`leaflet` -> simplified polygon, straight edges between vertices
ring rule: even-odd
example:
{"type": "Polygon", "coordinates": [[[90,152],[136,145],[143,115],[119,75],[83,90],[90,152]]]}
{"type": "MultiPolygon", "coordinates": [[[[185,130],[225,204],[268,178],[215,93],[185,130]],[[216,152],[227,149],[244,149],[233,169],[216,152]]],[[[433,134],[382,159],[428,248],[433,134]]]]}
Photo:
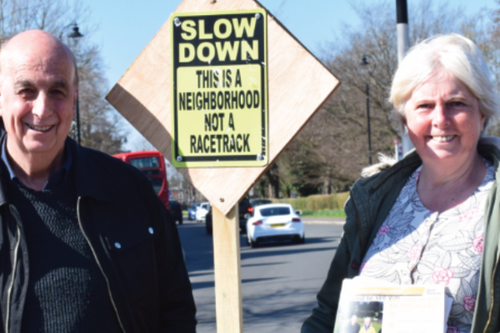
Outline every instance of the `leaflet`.
{"type": "Polygon", "coordinates": [[[383,328],[383,333],[419,333],[423,332],[430,333],[442,333],[447,331],[447,321],[451,308],[452,298],[446,295],[444,286],[438,285],[395,285],[370,279],[344,279],[335,326],[333,333],[349,333],[353,332],[380,333],[383,328]]]}

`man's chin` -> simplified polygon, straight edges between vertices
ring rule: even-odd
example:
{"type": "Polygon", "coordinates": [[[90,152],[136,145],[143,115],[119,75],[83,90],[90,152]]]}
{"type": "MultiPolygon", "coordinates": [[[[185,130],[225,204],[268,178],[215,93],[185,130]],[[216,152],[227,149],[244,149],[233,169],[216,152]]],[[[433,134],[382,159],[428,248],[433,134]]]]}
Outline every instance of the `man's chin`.
{"type": "Polygon", "coordinates": [[[42,142],[36,141],[38,142],[29,142],[25,144],[24,150],[30,154],[43,154],[52,155],[51,153],[57,152],[63,148],[63,145],[57,146],[52,142],[42,142]]]}

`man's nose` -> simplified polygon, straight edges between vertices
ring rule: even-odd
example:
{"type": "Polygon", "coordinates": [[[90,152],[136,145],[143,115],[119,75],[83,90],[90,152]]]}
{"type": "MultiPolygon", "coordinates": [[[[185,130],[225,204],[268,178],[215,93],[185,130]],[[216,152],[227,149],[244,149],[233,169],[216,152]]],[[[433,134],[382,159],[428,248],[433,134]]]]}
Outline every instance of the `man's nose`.
{"type": "Polygon", "coordinates": [[[50,101],[46,93],[42,92],[39,92],[36,98],[33,102],[33,104],[32,113],[41,119],[48,117],[52,112],[51,105],[50,101]]]}

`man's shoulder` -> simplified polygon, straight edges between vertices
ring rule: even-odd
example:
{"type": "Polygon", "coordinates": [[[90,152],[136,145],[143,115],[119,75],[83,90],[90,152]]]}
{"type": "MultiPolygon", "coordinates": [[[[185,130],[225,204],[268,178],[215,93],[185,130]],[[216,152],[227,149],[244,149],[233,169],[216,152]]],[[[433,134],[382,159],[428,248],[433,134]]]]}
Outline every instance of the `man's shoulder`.
{"type": "Polygon", "coordinates": [[[76,177],[82,177],[91,182],[99,181],[105,184],[111,184],[116,185],[117,183],[123,185],[119,187],[129,186],[133,184],[149,184],[149,181],[145,175],[139,170],[131,165],[103,152],[74,144],[72,147],[72,153],[75,153],[75,161],[76,177]]]}

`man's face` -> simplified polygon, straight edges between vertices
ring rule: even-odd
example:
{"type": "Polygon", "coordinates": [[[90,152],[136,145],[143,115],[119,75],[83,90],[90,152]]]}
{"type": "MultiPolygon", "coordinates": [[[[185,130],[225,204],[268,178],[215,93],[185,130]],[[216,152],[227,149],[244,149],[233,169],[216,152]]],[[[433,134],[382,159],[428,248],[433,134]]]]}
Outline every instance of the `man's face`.
{"type": "Polygon", "coordinates": [[[0,114],[3,118],[6,130],[8,134],[7,145],[9,153],[15,159],[17,154],[47,156],[52,159],[63,150],[65,140],[69,132],[74,114],[77,90],[74,80],[74,68],[68,53],[63,49],[45,41],[41,38],[39,42],[25,49],[15,46],[7,47],[2,56],[2,73],[0,77],[0,114]]]}

